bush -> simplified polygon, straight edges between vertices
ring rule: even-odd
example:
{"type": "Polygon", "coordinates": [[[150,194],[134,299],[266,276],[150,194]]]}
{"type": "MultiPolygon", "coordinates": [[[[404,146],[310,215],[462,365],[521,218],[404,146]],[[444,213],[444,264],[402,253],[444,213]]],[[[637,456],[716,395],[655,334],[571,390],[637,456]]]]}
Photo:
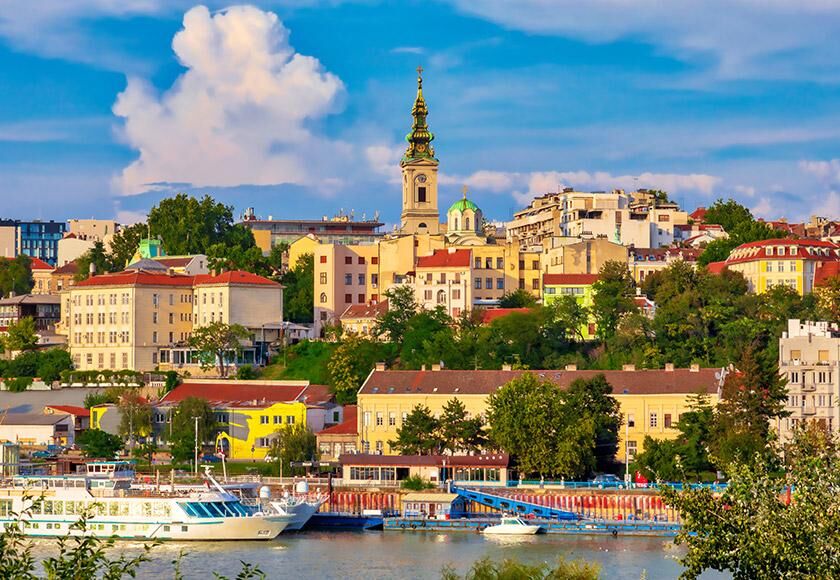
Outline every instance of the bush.
{"type": "Polygon", "coordinates": [[[407,477],[402,483],[400,488],[411,491],[421,491],[434,488],[434,484],[417,475],[407,477]]]}
{"type": "Polygon", "coordinates": [[[33,381],[32,377],[18,377],[16,378],[11,378],[4,381],[8,391],[13,392],[21,392],[26,391],[33,381]]]}
{"type": "Polygon", "coordinates": [[[242,366],[237,369],[236,376],[237,380],[252,380],[257,378],[257,373],[253,366],[247,365],[249,366],[242,366]]]}
{"type": "Polygon", "coordinates": [[[507,559],[501,562],[495,562],[487,558],[476,561],[466,575],[462,577],[449,567],[444,568],[442,575],[443,580],[459,580],[463,578],[474,580],[494,580],[511,579],[544,580],[556,579],[573,580],[597,580],[600,576],[600,566],[596,563],[592,563],[581,560],[566,560],[560,557],[554,568],[546,563],[531,565],[511,559],[507,559]]]}

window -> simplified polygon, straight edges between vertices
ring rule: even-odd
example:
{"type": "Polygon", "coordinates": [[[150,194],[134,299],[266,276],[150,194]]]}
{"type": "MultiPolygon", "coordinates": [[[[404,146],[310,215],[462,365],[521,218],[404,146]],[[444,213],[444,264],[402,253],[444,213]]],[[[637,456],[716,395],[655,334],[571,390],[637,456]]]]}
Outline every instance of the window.
{"type": "Polygon", "coordinates": [[[156,311],[154,312],[153,313],[153,324],[157,324],[158,322],[158,312],[156,311]]]}
{"type": "Polygon", "coordinates": [[[628,428],[634,428],[635,426],[635,419],[634,414],[628,414],[627,417],[627,424],[628,428]]]}
{"type": "Polygon", "coordinates": [[[488,257],[486,258],[485,259],[485,267],[486,269],[490,269],[493,267],[492,264],[492,258],[488,257]]]}
{"type": "Polygon", "coordinates": [[[452,290],[452,299],[455,300],[460,300],[461,296],[461,295],[460,289],[456,289],[458,288],[452,290]]]}
{"type": "Polygon", "coordinates": [[[376,447],[376,453],[381,455],[383,452],[383,442],[381,441],[377,441],[376,444],[375,449],[376,447]]]}
{"type": "Polygon", "coordinates": [[[439,290],[437,294],[437,304],[445,304],[446,302],[446,292],[443,290],[439,290]]]}
{"type": "Polygon", "coordinates": [[[378,257],[372,257],[371,260],[371,264],[376,265],[379,263],[378,257]]]}
{"type": "Polygon", "coordinates": [[[480,278],[476,278],[474,284],[475,289],[481,289],[482,287],[482,279],[480,278]]]}
{"type": "Polygon", "coordinates": [[[424,299],[425,301],[429,301],[432,300],[432,291],[430,290],[425,290],[424,293],[424,299]]]}
{"type": "Polygon", "coordinates": [[[477,269],[481,269],[482,262],[480,257],[476,257],[474,260],[474,268],[477,269]]]}
{"type": "Polygon", "coordinates": [[[827,363],[829,360],[829,351],[827,350],[819,350],[818,353],[818,362],[821,363],[827,363]]]}
{"type": "Polygon", "coordinates": [[[790,353],[790,360],[794,361],[795,360],[800,360],[801,358],[801,351],[799,350],[791,350],[790,353]]]}
{"type": "Polygon", "coordinates": [[[378,274],[374,273],[372,274],[371,275],[371,285],[375,288],[377,287],[378,283],[378,274]]]}
{"type": "Polygon", "coordinates": [[[365,284],[365,279],[366,277],[364,273],[360,273],[362,274],[358,274],[358,285],[362,285],[363,287],[365,284]]]}
{"type": "Polygon", "coordinates": [[[526,286],[525,280],[524,279],[520,279],[519,282],[519,289],[520,289],[524,290],[526,286]]]}
{"type": "Polygon", "coordinates": [[[627,440],[627,453],[628,457],[632,459],[636,456],[637,452],[637,442],[634,440],[627,440]]]}
{"type": "Polygon", "coordinates": [[[365,304],[365,294],[361,293],[363,294],[358,294],[358,302],[363,304],[364,302],[365,304]]]}
{"type": "Polygon", "coordinates": [[[344,300],[346,304],[348,304],[352,303],[352,294],[345,294],[345,298],[344,300]]]}
{"type": "Polygon", "coordinates": [[[418,187],[418,190],[417,201],[421,203],[425,203],[427,200],[426,187],[424,186],[420,186],[422,187],[418,187]]]}
{"type": "Polygon", "coordinates": [[[795,261],[790,261],[789,266],[789,271],[792,272],[796,272],[797,270],[797,262],[795,261]]]}
{"type": "Polygon", "coordinates": [[[352,257],[350,256],[345,256],[345,264],[347,265],[351,265],[352,263],[352,257]]]}
{"type": "Polygon", "coordinates": [[[344,284],[347,285],[352,285],[352,274],[347,273],[344,277],[344,284]]]}
{"type": "Polygon", "coordinates": [[[325,255],[321,255],[319,258],[320,263],[325,264],[327,263],[327,256],[325,255]]]}
{"type": "Polygon", "coordinates": [[[540,282],[538,278],[536,278],[532,280],[532,289],[537,290],[539,290],[540,286],[540,282]]]}
{"type": "Polygon", "coordinates": [[[269,417],[266,415],[261,415],[260,418],[260,423],[261,425],[265,425],[269,424],[269,417]]]}
{"type": "Polygon", "coordinates": [[[783,261],[779,261],[777,265],[778,265],[778,272],[784,272],[785,270],[785,264],[783,261]]]}
{"type": "Polygon", "coordinates": [[[535,270],[539,270],[540,268],[540,264],[539,260],[533,260],[532,263],[532,269],[535,270]]]}
{"type": "Polygon", "coordinates": [[[394,412],[390,412],[389,415],[388,422],[389,426],[395,426],[396,424],[396,413],[394,412]]]}
{"type": "Polygon", "coordinates": [[[283,422],[283,417],[278,415],[274,415],[276,416],[273,416],[273,423],[276,425],[282,424],[283,422]]]}
{"type": "Polygon", "coordinates": [[[767,263],[766,261],[766,271],[769,272],[773,272],[773,262],[768,261],[767,263]]]}
{"type": "Polygon", "coordinates": [[[496,258],[496,268],[499,269],[503,269],[504,267],[504,259],[500,257],[496,258]]]}
{"type": "Polygon", "coordinates": [[[320,284],[324,285],[327,284],[327,274],[323,272],[321,274],[320,272],[319,278],[320,284]]]}
{"type": "Polygon", "coordinates": [[[657,413],[650,413],[649,420],[649,426],[652,428],[656,428],[658,425],[658,417],[657,413]]]}
{"type": "Polygon", "coordinates": [[[368,426],[370,426],[370,420],[371,418],[370,413],[369,411],[364,413],[364,420],[363,425],[367,427],[368,426]]]}
{"type": "Polygon", "coordinates": [[[295,417],[293,416],[287,416],[286,419],[286,424],[291,425],[295,424],[295,417]]]}
{"type": "Polygon", "coordinates": [[[493,285],[493,279],[488,277],[488,278],[485,279],[485,289],[492,289],[493,285]]]}
{"type": "Polygon", "coordinates": [[[320,303],[322,303],[323,304],[327,302],[327,297],[326,293],[321,293],[320,296],[320,303]]]}
{"type": "Polygon", "coordinates": [[[671,428],[672,424],[671,418],[671,414],[664,414],[664,427],[667,428],[671,428]]]}
{"type": "Polygon", "coordinates": [[[377,412],[376,415],[376,426],[382,426],[384,423],[383,417],[383,413],[381,412],[377,412]]]}
{"type": "Polygon", "coordinates": [[[357,262],[359,265],[363,265],[366,263],[365,258],[366,257],[360,256],[359,256],[357,260],[357,262]]]}
{"type": "Polygon", "coordinates": [[[152,340],[153,344],[156,344],[158,340],[158,335],[157,331],[154,331],[152,334],[152,340]]]}

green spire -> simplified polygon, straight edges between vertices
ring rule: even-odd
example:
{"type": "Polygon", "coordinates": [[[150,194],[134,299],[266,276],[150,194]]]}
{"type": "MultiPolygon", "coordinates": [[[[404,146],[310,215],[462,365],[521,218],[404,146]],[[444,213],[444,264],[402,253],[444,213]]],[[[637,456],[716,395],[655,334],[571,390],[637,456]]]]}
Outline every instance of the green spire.
{"type": "Polygon", "coordinates": [[[402,163],[406,163],[417,159],[426,159],[437,161],[434,156],[434,149],[430,142],[434,139],[434,135],[429,131],[426,119],[428,111],[422,92],[422,67],[417,67],[418,77],[418,86],[417,95],[412,110],[413,122],[411,132],[406,135],[406,139],[408,146],[402,159],[402,163]]]}

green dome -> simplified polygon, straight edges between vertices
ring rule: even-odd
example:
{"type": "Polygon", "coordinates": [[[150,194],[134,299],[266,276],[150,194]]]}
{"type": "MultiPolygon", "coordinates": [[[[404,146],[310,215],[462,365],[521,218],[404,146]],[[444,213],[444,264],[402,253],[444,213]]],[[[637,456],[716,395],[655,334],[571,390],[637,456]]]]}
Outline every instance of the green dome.
{"type": "Polygon", "coordinates": [[[471,201],[465,198],[462,198],[453,203],[450,207],[448,212],[456,211],[463,212],[468,209],[475,211],[480,211],[477,205],[471,201]]]}

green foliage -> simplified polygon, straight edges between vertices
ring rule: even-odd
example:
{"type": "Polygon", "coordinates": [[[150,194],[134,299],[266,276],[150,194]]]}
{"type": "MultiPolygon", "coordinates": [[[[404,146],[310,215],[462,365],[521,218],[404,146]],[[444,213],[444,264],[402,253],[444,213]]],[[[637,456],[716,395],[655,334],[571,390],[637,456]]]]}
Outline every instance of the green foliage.
{"type": "Polygon", "coordinates": [[[37,352],[36,362],[37,370],[37,376],[42,379],[45,383],[50,384],[60,379],[62,372],[73,369],[73,363],[69,352],[62,348],[52,348],[52,349],[37,352]]]}
{"type": "Polygon", "coordinates": [[[423,365],[430,366],[438,363],[449,355],[454,355],[455,337],[452,320],[441,306],[433,310],[423,310],[407,320],[401,342],[400,359],[403,368],[418,369],[423,365]]]}
{"type": "Polygon", "coordinates": [[[385,338],[401,346],[409,321],[418,313],[418,305],[415,299],[413,287],[407,286],[396,286],[387,290],[384,295],[388,300],[388,311],[379,318],[374,332],[377,336],[385,338]]]}
{"type": "Polygon", "coordinates": [[[710,206],[706,210],[704,222],[708,224],[716,224],[722,226],[726,231],[731,233],[743,226],[753,222],[754,218],[749,209],[730,198],[729,200],[718,199],[710,206]]]}
{"type": "Polygon", "coordinates": [[[198,439],[199,451],[204,443],[212,440],[215,433],[216,425],[215,416],[213,410],[205,399],[194,397],[186,397],[171,412],[171,434],[168,441],[172,455],[174,460],[182,462],[191,460],[194,456],[196,431],[194,418],[198,416],[198,439]]]}
{"type": "Polygon", "coordinates": [[[119,436],[111,434],[99,429],[88,429],[81,434],[76,440],[86,457],[112,459],[123,447],[123,441],[119,436]]]}
{"type": "Polygon", "coordinates": [[[684,524],[675,541],[688,549],[681,561],[684,567],[682,579],[695,579],[706,570],[728,571],[736,580],[790,578],[840,578],[840,495],[840,464],[838,460],[838,442],[814,424],[806,429],[798,429],[788,450],[788,471],[780,471],[776,462],[759,455],[748,462],[734,461],[728,469],[729,485],[719,495],[707,489],[687,489],[679,492],[666,487],[663,491],[666,502],[679,511],[684,524]]]}
{"type": "Polygon", "coordinates": [[[0,297],[8,297],[13,293],[16,295],[22,295],[31,292],[34,284],[31,268],[31,258],[25,254],[21,254],[12,259],[0,259],[0,297]]]}
{"type": "Polygon", "coordinates": [[[463,402],[456,397],[446,402],[439,420],[439,434],[442,444],[442,449],[453,454],[457,452],[475,452],[482,448],[486,442],[484,434],[484,422],[481,416],[469,417],[463,402]]]}
{"type": "Polygon", "coordinates": [[[596,459],[595,453],[599,422],[609,423],[596,412],[575,407],[579,394],[572,400],[549,381],[541,381],[533,373],[524,373],[489,396],[487,416],[490,427],[489,438],[493,444],[514,456],[521,472],[546,476],[579,477],[589,473],[595,468],[596,459]]]}
{"type": "Polygon", "coordinates": [[[68,384],[79,383],[91,385],[97,385],[106,383],[126,386],[133,385],[143,386],[143,373],[128,369],[114,371],[108,370],[87,370],[89,371],[66,370],[61,372],[61,378],[62,382],[68,384]]]}
{"type": "Polygon", "coordinates": [[[772,228],[765,223],[756,221],[749,210],[744,206],[731,199],[727,200],[717,199],[706,211],[705,222],[711,224],[719,224],[726,230],[729,235],[728,239],[715,240],[708,244],[699,258],[699,264],[705,266],[712,262],[722,261],[727,258],[732,249],[744,243],[768,239],[786,237],[785,233],[772,228]]]}
{"type": "Polygon", "coordinates": [[[593,296],[592,313],[595,319],[597,336],[603,340],[608,340],[615,335],[620,321],[624,315],[638,310],[634,302],[635,290],[635,283],[625,263],[616,261],[606,261],[600,270],[598,281],[593,284],[593,296]]]}
{"type": "Polygon", "coordinates": [[[4,383],[8,391],[13,392],[23,392],[27,390],[32,384],[33,380],[31,377],[17,377],[15,378],[5,379],[4,383]]]}
{"type": "Polygon", "coordinates": [[[287,347],[285,351],[275,357],[271,364],[261,370],[260,378],[276,380],[291,379],[309,380],[312,384],[331,384],[328,369],[328,365],[333,353],[339,345],[334,343],[304,340],[294,345],[287,347]]]}
{"type": "Polygon", "coordinates": [[[164,373],[165,377],[164,388],[163,386],[164,391],[163,394],[169,393],[177,387],[181,383],[181,379],[176,371],[171,370],[164,373]]]}
{"type": "Polygon", "coordinates": [[[486,558],[476,561],[464,576],[458,575],[451,567],[444,568],[441,576],[443,580],[597,580],[600,576],[600,566],[596,563],[592,563],[581,560],[565,560],[561,556],[553,567],[545,562],[533,565],[526,564],[513,559],[506,559],[500,562],[486,558]]]}
{"type": "Polygon", "coordinates": [[[258,373],[255,367],[248,365],[237,367],[236,375],[236,379],[241,380],[252,380],[258,378],[258,373]]]}
{"type": "Polygon", "coordinates": [[[314,254],[304,254],[299,257],[296,263],[281,277],[281,282],[284,286],[284,320],[300,323],[312,323],[314,306],[314,254]]]}
{"type": "Polygon", "coordinates": [[[418,475],[414,475],[406,478],[402,481],[400,487],[405,490],[412,491],[423,491],[429,489],[433,489],[436,485],[418,475]]]}
{"type": "MultiPolygon", "coordinates": [[[[127,266],[137,250],[142,239],[148,235],[148,227],[146,223],[138,223],[132,225],[123,227],[111,238],[109,258],[110,266],[114,271],[121,271],[127,266]]],[[[87,269],[81,270],[87,273],[87,269]]]]}
{"type": "Polygon", "coordinates": [[[444,444],[439,435],[440,423],[432,414],[428,407],[418,404],[412,410],[397,430],[397,438],[389,443],[397,452],[403,455],[430,455],[439,454],[444,444]]]}
{"type": "Polygon", "coordinates": [[[246,328],[238,324],[228,324],[220,321],[216,321],[193,329],[190,338],[190,345],[200,353],[201,369],[206,370],[216,367],[221,378],[227,377],[229,363],[229,359],[239,355],[242,350],[242,342],[251,336],[246,328]]]}
{"type": "Polygon", "coordinates": [[[23,317],[9,325],[3,340],[3,345],[6,351],[27,351],[37,348],[38,340],[38,336],[36,332],[35,322],[32,317],[23,317]]]}
{"type": "Polygon", "coordinates": [[[162,200],[149,211],[148,221],[152,235],[160,237],[167,254],[174,255],[207,254],[213,245],[223,244],[230,248],[249,249],[255,245],[253,235],[250,230],[240,224],[234,224],[232,206],[225,206],[207,195],[200,199],[179,192],[176,196],[162,200]]]}
{"type": "Polygon", "coordinates": [[[536,299],[533,294],[523,289],[517,289],[511,292],[507,292],[501,297],[499,306],[502,308],[515,308],[532,307],[536,305],[536,299]]]}
{"type": "Polygon", "coordinates": [[[261,249],[255,245],[244,248],[238,245],[229,245],[225,243],[217,243],[207,248],[208,265],[209,269],[218,272],[234,270],[242,270],[268,277],[276,274],[275,270],[270,266],[268,258],[264,257],[261,249]]]}
{"type": "Polygon", "coordinates": [[[329,372],[329,382],[339,404],[355,404],[358,390],[378,361],[389,362],[393,359],[394,353],[393,345],[357,336],[348,336],[341,340],[327,364],[327,368],[329,372]]]}
{"type": "Polygon", "coordinates": [[[320,458],[317,442],[317,438],[309,428],[301,424],[296,424],[279,429],[273,434],[268,456],[273,458],[273,463],[278,466],[282,465],[282,471],[283,475],[296,474],[303,474],[305,470],[291,467],[291,462],[316,461],[320,458]]]}
{"type": "Polygon", "coordinates": [[[595,431],[595,442],[594,453],[597,471],[609,470],[614,460],[617,449],[618,433],[622,418],[617,400],[612,397],[612,388],[603,375],[599,374],[589,379],[576,379],[563,394],[564,404],[572,409],[578,409],[580,413],[591,417],[595,431]]]}
{"type": "Polygon", "coordinates": [[[103,242],[97,240],[91,249],[84,253],[76,259],[77,271],[74,277],[75,281],[81,281],[87,279],[90,274],[91,266],[93,266],[96,275],[100,275],[108,272],[121,270],[125,264],[114,264],[105,249],[103,242]]]}
{"type": "Polygon", "coordinates": [[[819,312],[818,318],[821,320],[827,320],[830,322],[840,322],[840,276],[832,276],[826,280],[822,286],[814,291],[817,297],[819,312]]]}
{"type": "Polygon", "coordinates": [[[129,438],[129,442],[132,446],[136,437],[146,437],[150,435],[152,431],[152,408],[150,404],[134,390],[126,390],[119,399],[118,407],[120,414],[119,434],[129,438]]]}

